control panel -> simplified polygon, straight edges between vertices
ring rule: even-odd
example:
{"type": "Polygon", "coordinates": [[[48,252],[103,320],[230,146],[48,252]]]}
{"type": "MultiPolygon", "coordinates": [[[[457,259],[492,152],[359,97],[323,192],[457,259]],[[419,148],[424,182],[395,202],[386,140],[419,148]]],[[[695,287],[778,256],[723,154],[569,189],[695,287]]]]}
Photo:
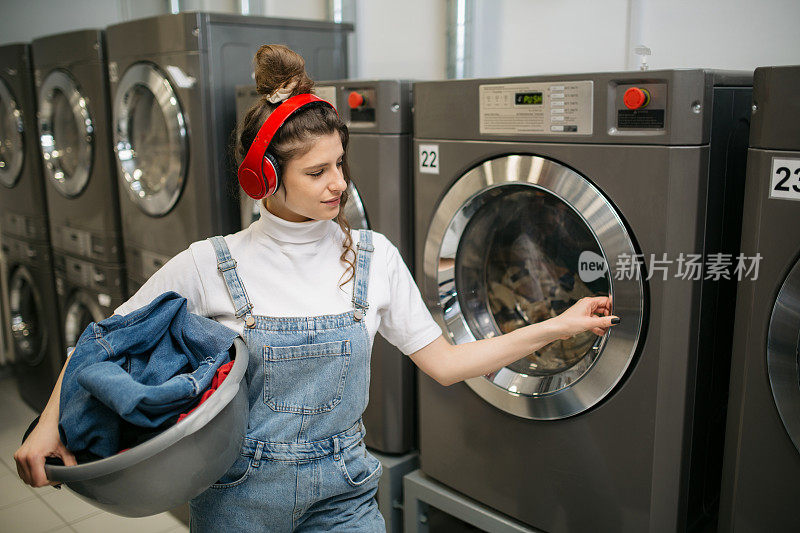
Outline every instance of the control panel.
{"type": "Polygon", "coordinates": [[[557,81],[540,83],[487,84],[479,86],[480,120],[480,134],[545,134],[550,135],[567,134],[590,135],[593,130],[593,81],[557,81]]]}
{"type": "Polygon", "coordinates": [[[377,100],[375,88],[344,87],[344,91],[347,101],[351,123],[374,123],[376,119],[377,100]]]}
{"type": "Polygon", "coordinates": [[[667,85],[663,83],[637,83],[627,82],[611,85],[613,108],[613,123],[615,128],[612,132],[623,133],[635,130],[643,130],[647,132],[665,129],[665,125],[667,98],[667,85]]]}

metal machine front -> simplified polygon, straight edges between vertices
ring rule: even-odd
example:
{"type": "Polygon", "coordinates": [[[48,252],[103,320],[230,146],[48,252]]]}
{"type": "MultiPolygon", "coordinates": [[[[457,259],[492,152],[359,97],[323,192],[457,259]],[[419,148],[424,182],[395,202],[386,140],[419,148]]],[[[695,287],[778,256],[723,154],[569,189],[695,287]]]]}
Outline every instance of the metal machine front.
{"type": "Polygon", "coordinates": [[[87,186],[90,176],[92,166],[94,145],[94,126],[88,103],[70,74],[62,70],[54,70],[47,75],[40,89],[39,102],[39,136],[45,172],[59,192],[70,199],[79,196],[87,186]]]}
{"type": "Polygon", "coordinates": [[[770,386],[781,419],[795,447],[800,453],[800,259],[793,266],[778,293],[770,318],[767,341],[767,364],[770,386]]]}
{"type": "Polygon", "coordinates": [[[114,147],[120,178],[120,186],[126,190],[129,198],[146,214],[156,217],[166,215],[177,203],[185,182],[188,157],[188,125],[180,103],[168,76],[151,63],[141,62],[130,66],[120,80],[113,108],[114,122],[114,147]]]}
{"type": "Polygon", "coordinates": [[[24,160],[24,131],[21,112],[15,98],[6,83],[0,78],[0,184],[10,188],[15,186],[21,174],[24,160]]]}
{"type": "Polygon", "coordinates": [[[632,240],[615,208],[586,178],[558,162],[531,155],[508,155],[484,162],[463,174],[442,198],[428,230],[423,259],[425,287],[439,287],[434,315],[454,344],[497,336],[556,316],[582,298],[603,295],[613,298],[614,314],[624,314],[627,320],[601,337],[589,332],[551,343],[496,372],[467,380],[468,386],[483,399],[502,410],[524,418],[546,420],[569,417],[585,411],[605,398],[622,378],[634,358],[643,312],[643,284],[637,275],[627,279],[612,279],[608,267],[620,258],[636,256],[632,240]]]}

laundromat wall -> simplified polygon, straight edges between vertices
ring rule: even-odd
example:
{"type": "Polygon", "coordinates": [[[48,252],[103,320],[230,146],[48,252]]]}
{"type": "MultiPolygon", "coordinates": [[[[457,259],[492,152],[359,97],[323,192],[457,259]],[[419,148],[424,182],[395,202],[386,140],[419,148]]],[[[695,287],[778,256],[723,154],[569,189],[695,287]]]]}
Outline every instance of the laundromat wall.
{"type": "Polygon", "coordinates": [[[138,18],[172,12],[194,10],[250,14],[262,16],[354,22],[356,30],[351,45],[350,78],[437,79],[448,77],[448,38],[464,36],[464,75],[459,77],[483,77],[629,70],[638,68],[643,58],[634,51],[640,44],[651,51],[645,58],[650,69],[702,67],[724,69],[751,70],[760,65],[795,64],[800,41],[795,22],[800,19],[800,3],[795,0],[765,0],[759,3],[746,0],[540,0],[360,0],[104,0],[2,0],[0,23],[0,43],[28,42],[37,37],[81,28],[100,27],[138,18]]]}

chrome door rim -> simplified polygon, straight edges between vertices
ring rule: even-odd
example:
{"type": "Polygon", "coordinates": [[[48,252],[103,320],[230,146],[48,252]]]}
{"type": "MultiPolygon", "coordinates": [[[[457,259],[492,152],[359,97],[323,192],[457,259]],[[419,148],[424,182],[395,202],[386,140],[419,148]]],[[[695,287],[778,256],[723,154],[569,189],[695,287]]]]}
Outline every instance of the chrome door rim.
{"type": "Polygon", "coordinates": [[[113,111],[114,117],[114,148],[121,185],[127,192],[129,197],[142,211],[151,216],[164,216],[174,207],[183,189],[188,159],[188,150],[187,127],[180,103],[167,76],[150,63],[141,62],[131,65],[122,77],[117,88],[113,111]],[[141,169],[137,168],[135,148],[131,143],[130,122],[134,92],[137,87],[144,87],[152,93],[162,112],[166,123],[169,140],[169,168],[165,182],[172,185],[152,195],[147,195],[141,182],[141,169]]]}
{"type": "Polygon", "coordinates": [[[46,356],[48,339],[46,323],[42,316],[42,301],[35,284],[31,275],[25,267],[19,265],[9,279],[9,318],[11,322],[10,326],[12,333],[12,341],[17,347],[17,334],[14,328],[14,318],[19,316],[19,309],[14,307],[16,302],[17,306],[21,297],[19,293],[19,287],[16,287],[15,280],[19,279],[30,286],[37,312],[40,327],[39,332],[42,338],[40,352],[29,359],[17,357],[17,361],[21,360],[30,366],[35,366],[41,363],[46,356]]]}
{"type": "MultiPolygon", "coordinates": [[[[100,322],[105,318],[99,306],[88,294],[81,290],[77,290],[69,298],[65,313],[64,324],[64,338],[68,348],[73,348],[75,344],[69,345],[70,338],[70,334],[79,327],[76,313],[82,308],[87,309],[94,322],[100,322]]],[[[73,338],[76,344],[84,328],[81,328],[73,338]]]]}
{"type": "Polygon", "coordinates": [[[771,312],[767,340],[767,367],[771,390],[781,419],[795,447],[800,453],[800,381],[800,322],[800,260],[797,260],[786,278],[779,291],[771,312]]]}
{"type": "Polygon", "coordinates": [[[69,198],[73,198],[81,194],[88,184],[92,167],[94,144],[94,128],[88,104],[71,76],[63,70],[54,70],[48,74],[41,87],[39,98],[39,135],[45,171],[48,177],[60,193],[69,198]],[[66,173],[61,164],[59,151],[56,147],[57,139],[54,139],[54,122],[55,106],[53,102],[57,89],[67,98],[77,128],[81,136],[80,152],[75,172],[73,176],[65,176],[66,173]]]}
{"type": "MultiPolygon", "coordinates": [[[[534,187],[552,194],[570,206],[583,220],[594,236],[608,265],[613,265],[622,254],[634,255],[636,251],[625,225],[608,200],[587,179],[568,167],[541,157],[523,154],[504,156],[489,160],[473,168],[460,177],[440,201],[428,231],[423,256],[423,289],[428,300],[437,302],[431,312],[455,345],[477,340],[469,328],[454,296],[456,292],[454,267],[439,270],[440,258],[454,257],[467,222],[474,214],[478,200],[489,190],[508,185],[520,185],[534,187]]],[[[486,401],[504,411],[524,418],[546,420],[565,418],[585,411],[606,397],[623,377],[635,355],[644,317],[644,287],[641,279],[617,280],[612,277],[610,281],[615,314],[623,318],[621,324],[613,328],[596,347],[596,356],[587,356],[588,364],[566,370],[557,380],[519,374],[504,367],[491,374],[466,380],[467,385],[486,401]],[[513,391],[521,390],[538,392],[532,395],[513,391]]]]}
{"type": "Polygon", "coordinates": [[[351,181],[348,186],[348,200],[345,208],[352,213],[357,213],[357,221],[351,220],[351,217],[346,215],[346,217],[351,228],[356,229],[369,229],[369,225],[366,214],[365,208],[359,192],[353,181],[351,181]]]}
{"type": "MultiPolygon", "coordinates": [[[[22,115],[16,101],[4,80],[0,79],[0,98],[5,104],[4,114],[12,118],[19,136],[20,150],[12,155],[7,168],[0,167],[0,184],[12,189],[16,184],[20,177],[24,161],[24,127],[22,119],[22,115]]],[[[0,117],[4,121],[6,117],[0,117]]]]}

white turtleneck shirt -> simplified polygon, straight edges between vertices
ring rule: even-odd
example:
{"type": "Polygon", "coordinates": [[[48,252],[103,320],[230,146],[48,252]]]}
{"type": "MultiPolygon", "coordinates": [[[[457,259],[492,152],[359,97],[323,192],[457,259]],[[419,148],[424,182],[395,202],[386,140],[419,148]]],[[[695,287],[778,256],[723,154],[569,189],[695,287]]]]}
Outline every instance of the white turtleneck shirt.
{"type": "MultiPolygon", "coordinates": [[[[340,259],[344,234],[334,221],[289,222],[272,214],[259,202],[260,218],[244,230],[224,237],[232,256],[237,262],[237,271],[253,307],[252,314],[274,317],[304,317],[337,314],[352,310],[353,279],[340,287],[347,266],[340,259]]],[[[397,248],[382,234],[373,231],[373,246],[368,289],[368,308],[365,320],[371,341],[377,332],[407,355],[425,347],[441,335],[441,330],[428,311],[417,287],[397,248]]],[[[222,275],[217,268],[216,256],[210,241],[204,240],[193,243],[163,266],[127,301],[115,310],[115,314],[123,315],[146,305],[163,292],[174,291],[188,299],[188,311],[214,319],[242,334],[244,320],[235,318],[233,304],[222,275]]],[[[358,239],[358,230],[352,230],[354,252],[358,239]]]]}

